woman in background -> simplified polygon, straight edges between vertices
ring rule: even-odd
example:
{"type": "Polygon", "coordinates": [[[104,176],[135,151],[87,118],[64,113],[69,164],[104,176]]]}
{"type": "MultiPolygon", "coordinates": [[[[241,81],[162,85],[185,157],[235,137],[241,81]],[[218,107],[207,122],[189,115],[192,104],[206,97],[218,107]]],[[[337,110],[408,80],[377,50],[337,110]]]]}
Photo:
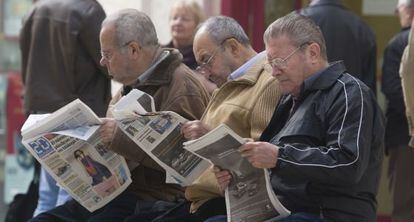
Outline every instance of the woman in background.
{"type": "MultiPolygon", "coordinates": [[[[195,71],[198,65],[194,56],[193,49],[193,41],[197,26],[205,19],[204,13],[199,5],[195,2],[190,2],[180,1],[172,7],[169,19],[170,28],[172,39],[165,47],[178,49],[183,56],[183,63],[195,71]]],[[[209,78],[208,73],[200,73],[196,72],[196,76],[203,84],[210,94],[218,87],[208,79],[209,78]]]]}
{"type": "Polygon", "coordinates": [[[197,65],[193,52],[193,41],[195,32],[197,27],[199,23],[203,22],[205,18],[204,14],[199,5],[195,2],[190,2],[180,1],[173,6],[170,13],[169,22],[172,39],[165,47],[174,48],[178,49],[183,56],[183,63],[184,63],[193,70],[196,69],[197,65]]]}

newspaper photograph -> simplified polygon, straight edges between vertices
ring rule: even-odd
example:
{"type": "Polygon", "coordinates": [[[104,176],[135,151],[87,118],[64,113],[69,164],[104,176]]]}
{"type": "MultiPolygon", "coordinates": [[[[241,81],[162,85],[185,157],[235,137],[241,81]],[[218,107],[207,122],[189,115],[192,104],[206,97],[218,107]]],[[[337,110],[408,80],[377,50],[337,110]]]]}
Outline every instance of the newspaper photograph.
{"type": "Polygon", "coordinates": [[[77,201],[88,210],[92,212],[104,206],[113,199],[125,190],[131,182],[131,176],[125,160],[123,157],[107,149],[107,145],[102,142],[99,130],[100,119],[94,114],[92,110],[79,100],[76,100],[50,115],[30,115],[22,129],[23,140],[22,143],[29,151],[58,183],[63,188],[77,201]]]}
{"type": "Polygon", "coordinates": [[[226,205],[227,211],[227,221],[238,222],[275,221],[288,216],[290,213],[279,201],[273,191],[270,181],[270,177],[267,169],[261,169],[253,167],[248,160],[242,157],[238,150],[241,145],[246,141],[225,125],[222,124],[199,139],[184,143],[184,148],[205,159],[209,160],[216,166],[222,169],[227,170],[231,173],[232,179],[225,192],[226,205]]]}
{"type": "MultiPolygon", "coordinates": [[[[140,103],[144,101],[153,101],[152,97],[142,92],[138,93],[134,92],[139,90],[134,89],[119,101],[121,105],[115,104],[113,113],[117,120],[118,127],[132,140],[156,162],[165,169],[167,174],[166,183],[177,183],[183,186],[188,186],[203,172],[212,165],[209,162],[182,148],[185,140],[181,132],[181,125],[188,120],[175,113],[170,111],[156,112],[145,114],[138,110],[134,109],[135,105],[128,107],[124,104],[129,104],[140,103]],[[122,115],[129,116],[135,116],[128,118],[122,118],[122,115]]],[[[142,107],[150,107],[144,104],[142,107]]]]}

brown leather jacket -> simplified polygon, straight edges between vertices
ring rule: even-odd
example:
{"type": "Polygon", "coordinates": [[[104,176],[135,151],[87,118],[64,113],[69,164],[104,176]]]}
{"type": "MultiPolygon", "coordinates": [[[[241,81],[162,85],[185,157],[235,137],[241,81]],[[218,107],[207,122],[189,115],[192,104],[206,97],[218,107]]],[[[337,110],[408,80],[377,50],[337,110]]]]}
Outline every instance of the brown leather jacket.
{"type": "Polygon", "coordinates": [[[24,106],[26,113],[33,112],[52,112],[75,99],[79,98],[95,111],[100,116],[104,116],[110,99],[110,81],[104,68],[99,65],[100,56],[99,35],[101,23],[105,17],[105,13],[99,3],[94,0],[43,0],[37,2],[25,17],[23,26],[20,35],[20,44],[22,55],[22,78],[25,85],[25,102],[24,106]]]}
{"type": "MultiPolygon", "coordinates": [[[[157,111],[173,111],[189,120],[200,119],[209,101],[209,94],[187,66],[182,63],[182,55],[175,49],[163,49],[171,52],[168,57],[158,64],[149,76],[147,80],[128,87],[124,87],[113,99],[109,107],[108,116],[111,116],[110,112],[112,105],[118,101],[122,95],[132,88],[136,88],[153,96],[157,111]]],[[[139,163],[139,165],[131,172],[133,181],[129,188],[134,193],[142,200],[158,200],[175,201],[184,197],[183,192],[183,188],[179,186],[165,183],[165,171],[143,151],[118,128],[115,133],[110,149],[122,155],[128,160],[139,163]]]]}

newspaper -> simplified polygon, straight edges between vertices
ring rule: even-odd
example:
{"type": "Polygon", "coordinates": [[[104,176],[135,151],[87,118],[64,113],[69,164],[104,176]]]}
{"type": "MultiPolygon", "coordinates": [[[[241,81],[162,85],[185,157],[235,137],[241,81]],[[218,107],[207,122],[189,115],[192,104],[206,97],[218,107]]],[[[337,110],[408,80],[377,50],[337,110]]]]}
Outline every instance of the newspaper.
{"type": "Polygon", "coordinates": [[[63,188],[77,201],[83,206],[91,212],[100,208],[105,205],[126,189],[131,182],[130,172],[123,157],[107,149],[98,131],[101,120],[94,114],[92,110],[78,99],[51,114],[39,115],[30,115],[26,121],[22,128],[23,144],[29,151],[58,183],[63,188]]]}
{"type": "Polygon", "coordinates": [[[115,104],[112,110],[114,116],[117,120],[118,127],[132,140],[138,145],[137,149],[141,149],[147,154],[164,169],[166,170],[166,183],[175,183],[184,186],[190,185],[194,180],[198,178],[201,173],[211,166],[210,162],[199,157],[182,148],[185,140],[181,132],[181,125],[188,120],[171,111],[155,112],[154,101],[150,95],[136,89],[134,89],[125,96],[121,98],[119,102],[115,104]]]}
{"type": "Polygon", "coordinates": [[[215,165],[222,169],[229,170],[232,176],[232,180],[225,191],[225,195],[227,212],[227,221],[240,222],[275,221],[288,216],[290,213],[279,201],[273,191],[270,180],[268,169],[261,169],[253,167],[246,159],[242,157],[238,150],[241,145],[245,143],[245,140],[239,136],[224,124],[222,124],[205,135],[196,140],[189,141],[184,144],[184,148],[205,159],[210,161],[215,165]]]}

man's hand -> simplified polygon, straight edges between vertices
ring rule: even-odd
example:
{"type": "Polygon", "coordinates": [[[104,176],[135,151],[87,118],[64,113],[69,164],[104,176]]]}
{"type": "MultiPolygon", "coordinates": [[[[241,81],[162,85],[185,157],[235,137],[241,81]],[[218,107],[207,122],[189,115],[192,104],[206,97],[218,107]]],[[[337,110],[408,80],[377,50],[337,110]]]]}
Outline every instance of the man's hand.
{"type": "Polygon", "coordinates": [[[116,123],[115,119],[111,118],[102,118],[103,123],[100,128],[99,131],[101,135],[103,143],[109,143],[112,141],[116,127],[116,123]]]}
{"type": "Polygon", "coordinates": [[[248,142],[246,143],[240,147],[239,151],[240,151],[242,156],[248,159],[248,160],[254,167],[259,168],[272,168],[276,166],[279,148],[276,146],[272,144],[265,142],[248,142]]]}
{"type": "Polygon", "coordinates": [[[204,124],[200,121],[198,120],[194,120],[196,121],[189,121],[183,124],[182,129],[181,129],[183,134],[186,139],[191,140],[196,139],[204,135],[210,131],[209,127],[204,124]]]}
{"type": "Polygon", "coordinates": [[[215,174],[217,180],[219,185],[219,188],[221,193],[224,194],[225,189],[227,188],[232,178],[232,177],[229,171],[225,170],[222,170],[218,167],[214,166],[213,169],[212,169],[215,174]]]}

